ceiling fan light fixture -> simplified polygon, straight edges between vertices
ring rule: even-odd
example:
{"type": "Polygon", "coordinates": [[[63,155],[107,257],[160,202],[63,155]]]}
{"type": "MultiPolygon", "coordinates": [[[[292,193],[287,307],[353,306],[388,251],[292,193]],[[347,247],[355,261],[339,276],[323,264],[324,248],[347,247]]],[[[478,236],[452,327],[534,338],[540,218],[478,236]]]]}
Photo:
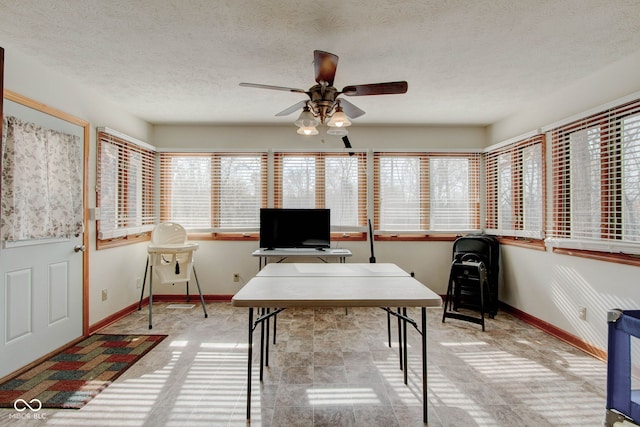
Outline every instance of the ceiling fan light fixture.
{"type": "Polygon", "coordinates": [[[297,126],[301,128],[316,127],[319,123],[318,119],[313,115],[308,106],[304,106],[303,110],[298,118],[294,123],[297,126]]]}
{"type": "Polygon", "coordinates": [[[337,127],[338,128],[350,126],[352,124],[347,115],[343,112],[342,108],[338,106],[327,124],[328,126],[333,128],[337,127]]]}
{"type": "Polygon", "coordinates": [[[315,126],[309,126],[305,127],[299,127],[297,131],[298,134],[306,136],[318,135],[319,133],[315,126]]]}

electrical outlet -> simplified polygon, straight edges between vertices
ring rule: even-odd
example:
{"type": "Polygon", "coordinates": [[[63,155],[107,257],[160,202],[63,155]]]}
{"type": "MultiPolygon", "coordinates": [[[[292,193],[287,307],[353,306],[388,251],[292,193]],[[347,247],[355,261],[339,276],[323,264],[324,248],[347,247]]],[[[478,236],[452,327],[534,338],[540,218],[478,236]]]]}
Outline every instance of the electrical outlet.
{"type": "Polygon", "coordinates": [[[578,309],[578,315],[581,320],[586,320],[587,316],[587,308],[583,306],[579,306],[578,309]]]}
{"type": "Polygon", "coordinates": [[[138,277],[136,279],[136,287],[137,289],[141,288],[141,279],[142,278],[138,277]]]}
{"type": "Polygon", "coordinates": [[[233,282],[239,282],[240,277],[239,274],[240,273],[234,273],[233,278],[233,282]]]}
{"type": "Polygon", "coordinates": [[[101,295],[102,293],[102,300],[103,302],[107,300],[108,298],[108,294],[107,289],[103,289],[101,295]]]}

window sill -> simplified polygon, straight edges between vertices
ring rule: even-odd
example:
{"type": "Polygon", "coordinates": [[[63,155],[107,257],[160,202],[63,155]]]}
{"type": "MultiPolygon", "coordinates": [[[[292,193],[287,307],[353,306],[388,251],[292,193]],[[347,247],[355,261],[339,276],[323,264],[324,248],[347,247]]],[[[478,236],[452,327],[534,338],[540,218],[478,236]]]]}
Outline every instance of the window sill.
{"type": "Polygon", "coordinates": [[[339,232],[337,233],[331,233],[331,241],[367,241],[367,233],[363,232],[339,232]]]}
{"type": "Polygon", "coordinates": [[[541,239],[527,239],[521,238],[500,236],[496,236],[498,240],[501,245],[516,246],[525,248],[530,249],[542,251],[546,251],[545,241],[541,239]]]}
{"type": "Polygon", "coordinates": [[[379,234],[374,237],[375,241],[440,241],[445,242],[454,241],[460,236],[453,234],[435,234],[431,235],[425,234],[379,234]]]}
{"type": "Polygon", "coordinates": [[[640,256],[617,253],[611,253],[595,251],[561,248],[553,248],[554,253],[596,260],[640,267],[640,256]]]}
{"type": "Polygon", "coordinates": [[[98,239],[96,243],[96,249],[98,250],[105,249],[122,246],[149,241],[150,241],[151,237],[151,232],[147,232],[142,234],[134,235],[129,235],[124,237],[118,238],[108,239],[102,240],[98,239]]]}
{"type": "Polygon", "coordinates": [[[259,233],[228,233],[212,232],[210,233],[188,233],[189,240],[209,240],[232,241],[259,241],[259,233]]]}

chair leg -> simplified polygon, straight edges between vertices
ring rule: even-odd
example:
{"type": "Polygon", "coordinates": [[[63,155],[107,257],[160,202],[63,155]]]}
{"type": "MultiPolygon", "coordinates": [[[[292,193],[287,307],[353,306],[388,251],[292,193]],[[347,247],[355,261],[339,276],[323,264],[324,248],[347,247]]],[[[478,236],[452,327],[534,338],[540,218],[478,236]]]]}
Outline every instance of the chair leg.
{"type": "Polygon", "coordinates": [[[487,283],[483,281],[480,281],[480,301],[481,321],[482,330],[484,333],[485,329],[485,320],[484,291],[485,283],[487,283]]]}
{"type": "Polygon", "coordinates": [[[138,311],[140,311],[142,307],[142,303],[144,294],[146,280],[148,268],[149,268],[149,256],[147,256],[143,279],[142,286],[141,294],[138,309],[138,311]]]}
{"type": "Polygon", "coordinates": [[[190,302],[189,286],[189,282],[187,280],[186,285],[186,301],[187,303],[190,302]]]}
{"type": "Polygon", "coordinates": [[[197,286],[200,297],[201,304],[203,309],[205,319],[206,318],[208,318],[208,312],[207,314],[205,303],[199,282],[195,268],[195,265],[193,265],[193,271],[197,286]]]}
{"type": "Polygon", "coordinates": [[[454,282],[453,277],[454,276],[450,275],[446,294],[445,299],[443,310],[442,323],[446,322],[445,321],[446,316],[447,312],[451,310],[453,305],[453,290],[454,282]]]}

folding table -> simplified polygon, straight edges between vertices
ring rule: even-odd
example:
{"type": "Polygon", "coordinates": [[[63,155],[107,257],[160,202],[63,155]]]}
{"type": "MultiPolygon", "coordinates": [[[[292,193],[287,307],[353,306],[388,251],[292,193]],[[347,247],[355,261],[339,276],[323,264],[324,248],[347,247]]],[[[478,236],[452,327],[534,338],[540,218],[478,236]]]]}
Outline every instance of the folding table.
{"type": "Polygon", "coordinates": [[[395,265],[386,263],[374,264],[351,264],[288,263],[284,264],[268,264],[231,299],[234,306],[249,308],[248,331],[248,353],[247,420],[251,415],[251,384],[253,349],[253,331],[261,324],[260,366],[260,377],[261,381],[266,352],[268,367],[268,335],[265,343],[265,322],[288,307],[379,307],[402,320],[404,327],[404,335],[401,347],[404,351],[404,365],[405,385],[407,381],[407,323],[411,324],[421,335],[422,347],[422,377],[423,421],[427,423],[427,340],[426,307],[440,307],[442,302],[441,297],[395,265]],[[421,307],[421,326],[407,315],[407,307],[421,307]],[[394,312],[388,307],[402,307],[402,311],[394,312]],[[254,308],[262,309],[254,320],[254,308]]]}

